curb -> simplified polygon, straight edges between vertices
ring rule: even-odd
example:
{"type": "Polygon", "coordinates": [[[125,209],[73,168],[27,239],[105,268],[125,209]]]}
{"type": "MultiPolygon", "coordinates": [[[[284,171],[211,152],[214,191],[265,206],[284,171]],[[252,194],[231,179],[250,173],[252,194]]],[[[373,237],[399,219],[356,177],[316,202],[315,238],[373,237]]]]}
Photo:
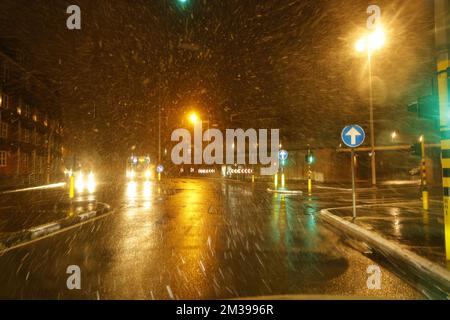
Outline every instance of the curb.
{"type": "Polygon", "coordinates": [[[373,232],[367,230],[351,222],[345,220],[331,213],[326,209],[320,210],[320,215],[323,220],[356,238],[365,242],[374,249],[385,254],[396,258],[409,266],[428,283],[431,281],[434,288],[440,289],[441,293],[446,294],[448,299],[450,292],[450,271],[404,248],[400,245],[388,240],[373,232]]]}
{"type": "Polygon", "coordinates": [[[0,239],[0,250],[4,250],[20,243],[40,238],[60,230],[89,220],[107,213],[111,210],[111,206],[101,203],[102,207],[95,211],[91,211],[72,217],[64,218],[57,221],[30,228],[30,229],[19,231],[0,239]]]}
{"type": "Polygon", "coordinates": [[[271,193],[289,194],[302,195],[303,193],[303,191],[299,190],[280,190],[278,189],[276,190],[269,188],[266,190],[271,193]]]}

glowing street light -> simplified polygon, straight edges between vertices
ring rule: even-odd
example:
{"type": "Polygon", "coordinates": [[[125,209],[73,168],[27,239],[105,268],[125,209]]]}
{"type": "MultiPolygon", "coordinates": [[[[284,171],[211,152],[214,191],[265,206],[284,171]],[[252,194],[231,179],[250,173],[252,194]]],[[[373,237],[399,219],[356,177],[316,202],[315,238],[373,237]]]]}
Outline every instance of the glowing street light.
{"type": "Polygon", "coordinates": [[[397,137],[397,132],[395,131],[393,131],[391,135],[392,141],[393,143],[394,141],[397,137]]]}
{"type": "Polygon", "coordinates": [[[198,122],[199,120],[199,119],[198,115],[194,112],[192,112],[189,116],[189,120],[194,124],[198,122]]]}
{"type": "Polygon", "coordinates": [[[368,63],[369,67],[369,97],[370,119],[370,129],[371,151],[370,155],[371,157],[371,163],[372,185],[376,185],[376,172],[375,149],[374,122],[373,115],[373,95],[372,72],[372,53],[377,50],[381,49],[385,43],[386,39],[385,33],[382,26],[378,25],[373,32],[365,36],[357,41],[355,45],[355,50],[360,53],[367,52],[368,63]]]}
{"type": "Polygon", "coordinates": [[[373,32],[359,39],[355,44],[355,50],[360,53],[367,51],[368,51],[369,55],[374,51],[381,49],[384,45],[386,40],[385,32],[381,26],[378,26],[373,32]]]}

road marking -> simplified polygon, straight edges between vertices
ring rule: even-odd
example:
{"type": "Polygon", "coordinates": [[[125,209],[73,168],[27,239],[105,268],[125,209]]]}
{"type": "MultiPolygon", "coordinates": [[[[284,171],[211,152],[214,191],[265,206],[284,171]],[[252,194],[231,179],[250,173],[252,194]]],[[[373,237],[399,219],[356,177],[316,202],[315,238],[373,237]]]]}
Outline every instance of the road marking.
{"type": "Polygon", "coordinates": [[[11,190],[0,192],[0,194],[6,194],[22,192],[27,191],[41,190],[50,189],[60,188],[65,186],[67,184],[64,182],[59,182],[61,183],[57,183],[45,185],[34,187],[25,188],[21,189],[11,190]]]}

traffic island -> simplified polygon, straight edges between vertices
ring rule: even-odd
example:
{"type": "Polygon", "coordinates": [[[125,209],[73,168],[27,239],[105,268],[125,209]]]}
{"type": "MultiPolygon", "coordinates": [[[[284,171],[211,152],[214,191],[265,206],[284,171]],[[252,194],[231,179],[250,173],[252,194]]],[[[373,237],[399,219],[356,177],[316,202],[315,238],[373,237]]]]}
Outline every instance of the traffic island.
{"type": "Polygon", "coordinates": [[[102,203],[97,203],[95,210],[80,212],[76,214],[70,213],[67,216],[56,221],[45,223],[14,232],[6,232],[0,233],[0,250],[5,250],[25,242],[41,238],[69,227],[75,226],[76,225],[107,214],[111,211],[111,207],[109,205],[102,203]]]}
{"type": "Polygon", "coordinates": [[[352,207],[325,209],[320,212],[321,219],[350,237],[366,243],[376,254],[380,254],[395,266],[402,275],[407,270],[409,274],[414,274],[414,280],[410,281],[420,290],[425,292],[430,298],[450,298],[450,271],[445,260],[443,244],[444,242],[443,235],[436,230],[444,229],[438,215],[420,210],[420,202],[415,201],[388,205],[374,205],[358,206],[358,215],[356,219],[352,218],[352,207]]]}

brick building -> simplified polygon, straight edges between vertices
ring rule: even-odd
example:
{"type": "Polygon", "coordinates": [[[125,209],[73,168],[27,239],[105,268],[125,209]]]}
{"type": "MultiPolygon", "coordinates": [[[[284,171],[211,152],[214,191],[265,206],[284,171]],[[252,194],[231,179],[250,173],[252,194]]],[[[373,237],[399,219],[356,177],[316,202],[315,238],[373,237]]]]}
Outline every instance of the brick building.
{"type": "Polygon", "coordinates": [[[61,111],[56,100],[56,94],[50,90],[48,85],[27,70],[24,64],[25,57],[21,51],[0,41],[0,188],[6,188],[10,186],[26,186],[52,182],[60,176],[60,167],[62,155],[62,134],[61,111]]]}

